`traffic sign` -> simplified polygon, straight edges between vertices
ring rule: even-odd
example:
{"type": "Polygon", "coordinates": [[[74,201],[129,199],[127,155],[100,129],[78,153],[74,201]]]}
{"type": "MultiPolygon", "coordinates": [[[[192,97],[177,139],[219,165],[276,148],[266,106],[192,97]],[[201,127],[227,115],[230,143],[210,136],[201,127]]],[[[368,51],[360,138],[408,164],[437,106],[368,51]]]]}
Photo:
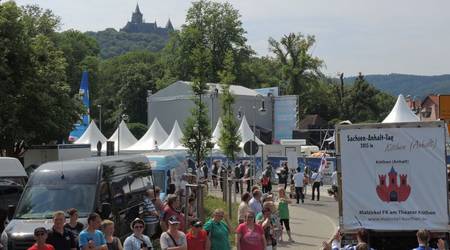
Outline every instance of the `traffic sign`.
{"type": "Polygon", "coordinates": [[[252,140],[247,141],[244,145],[244,152],[248,155],[255,155],[258,151],[258,146],[256,142],[252,140]]]}

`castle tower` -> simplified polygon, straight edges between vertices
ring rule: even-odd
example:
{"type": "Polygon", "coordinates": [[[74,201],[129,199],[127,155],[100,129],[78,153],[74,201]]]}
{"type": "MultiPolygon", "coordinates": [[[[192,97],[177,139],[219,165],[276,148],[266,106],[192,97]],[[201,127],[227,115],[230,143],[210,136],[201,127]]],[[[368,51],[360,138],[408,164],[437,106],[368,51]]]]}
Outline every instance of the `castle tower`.
{"type": "Polygon", "coordinates": [[[135,11],[132,15],[132,18],[131,23],[138,24],[142,24],[143,22],[143,15],[140,11],[139,6],[137,3],[135,11]]]}
{"type": "Polygon", "coordinates": [[[388,175],[389,175],[389,186],[398,186],[397,181],[397,173],[393,167],[392,167],[388,175]]]}
{"type": "Polygon", "coordinates": [[[168,32],[170,32],[174,31],[173,25],[172,24],[170,18],[169,18],[167,23],[165,27],[168,32]]]}

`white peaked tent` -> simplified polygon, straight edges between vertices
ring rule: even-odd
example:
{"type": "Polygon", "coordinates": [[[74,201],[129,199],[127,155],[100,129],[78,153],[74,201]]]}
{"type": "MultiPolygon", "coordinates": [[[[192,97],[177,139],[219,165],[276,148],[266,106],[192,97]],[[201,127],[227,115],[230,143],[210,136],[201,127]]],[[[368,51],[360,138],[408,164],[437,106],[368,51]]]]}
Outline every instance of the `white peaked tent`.
{"type": "MultiPolygon", "coordinates": [[[[244,145],[247,141],[252,140],[253,140],[254,136],[254,134],[249,125],[247,121],[245,116],[243,116],[242,121],[238,130],[239,133],[241,137],[241,141],[240,146],[242,149],[244,145]]],[[[264,144],[259,138],[255,136],[255,142],[259,145],[264,145],[264,144]]]]}
{"type": "Polygon", "coordinates": [[[178,124],[177,120],[175,120],[174,125],[170,134],[166,140],[159,146],[159,149],[172,150],[182,150],[186,149],[182,144],[181,140],[183,136],[183,134],[178,124]]]}
{"type": "Polygon", "coordinates": [[[155,118],[152,124],[148,130],[141,139],[131,146],[125,149],[125,150],[130,151],[141,151],[152,150],[156,149],[156,144],[155,143],[156,141],[158,147],[167,139],[168,135],[159,122],[157,118],[155,118]]]}
{"type": "Polygon", "coordinates": [[[386,123],[407,122],[416,122],[420,121],[419,117],[416,116],[411,110],[408,106],[403,96],[403,95],[400,94],[393,108],[389,114],[383,121],[382,123],[386,123]]]}
{"type": "Polygon", "coordinates": [[[222,123],[221,118],[219,118],[215,128],[212,135],[211,142],[215,144],[213,149],[215,149],[219,150],[220,148],[218,144],[219,139],[221,134],[220,131],[222,127],[222,123]]]}
{"type": "MultiPolygon", "coordinates": [[[[120,139],[120,150],[125,149],[129,147],[137,142],[137,140],[134,136],[129,130],[125,122],[122,120],[118,127],[113,134],[108,140],[109,141],[114,141],[114,151],[118,151],[118,142],[120,139]],[[120,133],[119,135],[119,131],[120,129],[120,133]]],[[[103,148],[102,146],[102,151],[106,151],[106,144],[104,144],[103,148]]]]}
{"type": "Polygon", "coordinates": [[[83,134],[78,140],[73,143],[76,144],[91,144],[91,151],[97,151],[97,144],[99,140],[102,144],[106,144],[107,139],[106,138],[100,131],[93,120],[91,122],[86,130],[83,134]]]}

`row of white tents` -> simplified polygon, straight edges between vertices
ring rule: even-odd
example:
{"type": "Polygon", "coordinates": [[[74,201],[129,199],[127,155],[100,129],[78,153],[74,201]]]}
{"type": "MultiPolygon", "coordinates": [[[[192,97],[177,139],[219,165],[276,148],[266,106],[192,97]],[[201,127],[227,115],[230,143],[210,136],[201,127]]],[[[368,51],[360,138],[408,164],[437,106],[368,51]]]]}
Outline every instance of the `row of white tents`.
{"type": "MultiPolygon", "coordinates": [[[[119,125],[119,126],[110,138],[108,139],[103,135],[96,125],[94,121],[92,121],[82,136],[78,140],[73,143],[78,144],[91,144],[91,151],[97,151],[97,143],[102,142],[102,151],[106,152],[106,141],[114,141],[114,151],[133,151],[137,152],[154,150],[158,149],[163,150],[187,150],[182,144],[183,133],[177,121],[175,120],[171,133],[168,135],[156,117],[152,124],[143,137],[137,140],[129,130],[125,122],[123,120],[119,125]]],[[[238,131],[242,139],[239,147],[243,147],[244,143],[255,138],[256,143],[259,145],[265,145],[259,138],[255,136],[244,115],[238,131]]],[[[222,126],[222,121],[219,119],[212,135],[211,141],[215,144],[214,149],[220,150],[218,143],[222,126]]]]}
{"type": "MultiPolygon", "coordinates": [[[[78,140],[73,143],[78,144],[91,144],[91,151],[97,151],[97,144],[100,140],[102,144],[102,151],[106,151],[106,141],[114,141],[114,149],[124,151],[146,151],[158,149],[165,150],[183,150],[187,149],[182,144],[181,140],[183,136],[182,132],[177,121],[175,120],[171,133],[168,135],[159,122],[156,117],[151,126],[141,139],[137,140],[129,130],[123,120],[112,136],[108,139],[102,134],[94,122],[92,121],[83,135],[78,140]],[[120,141],[120,148],[117,146],[120,141]]],[[[408,106],[403,95],[399,95],[397,100],[392,110],[382,123],[416,122],[421,120],[414,114],[408,106]]],[[[265,145],[259,138],[255,136],[244,115],[238,131],[241,137],[241,142],[240,147],[242,148],[245,142],[255,139],[257,145],[265,145]]],[[[212,135],[211,141],[215,144],[214,149],[220,150],[218,143],[220,135],[220,131],[222,126],[222,121],[219,119],[212,135]]],[[[334,135],[325,140],[330,143],[334,142],[334,135]]]]}

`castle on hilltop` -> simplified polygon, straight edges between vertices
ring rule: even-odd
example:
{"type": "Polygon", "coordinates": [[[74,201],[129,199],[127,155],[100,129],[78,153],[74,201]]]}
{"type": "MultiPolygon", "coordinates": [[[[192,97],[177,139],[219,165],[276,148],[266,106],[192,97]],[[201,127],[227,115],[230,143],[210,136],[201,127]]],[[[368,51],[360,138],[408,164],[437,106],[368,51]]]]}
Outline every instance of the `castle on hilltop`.
{"type": "Polygon", "coordinates": [[[121,31],[129,33],[152,33],[162,35],[167,35],[171,32],[175,30],[174,29],[170,20],[170,18],[164,28],[160,27],[157,26],[156,21],[153,23],[146,23],[143,19],[143,15],[140,10],[138,3],[136,6],[135,12],[132,13],[132,16],[131,21],[127,22],[127,24],[121,29],[119,30],[121,31]]]}

